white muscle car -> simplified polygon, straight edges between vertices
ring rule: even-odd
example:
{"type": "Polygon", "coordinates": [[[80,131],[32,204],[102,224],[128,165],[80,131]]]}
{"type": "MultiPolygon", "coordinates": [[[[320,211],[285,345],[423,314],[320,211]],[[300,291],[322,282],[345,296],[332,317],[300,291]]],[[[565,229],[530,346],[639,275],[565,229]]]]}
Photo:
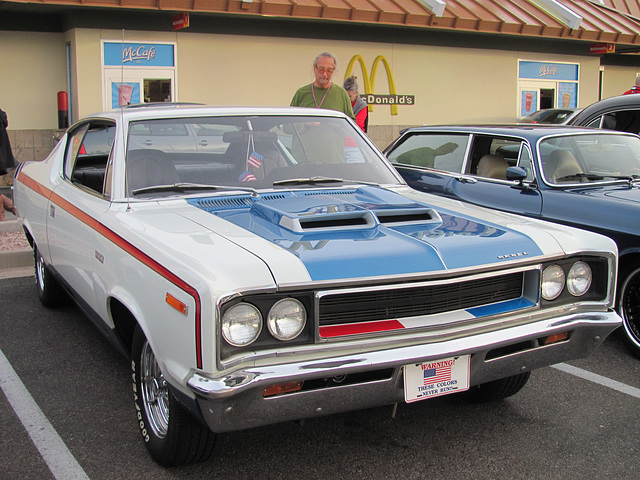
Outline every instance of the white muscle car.
{"type": "Polygon", "coordinates": [[[285,108],[223,108],[169,105],[124,108],[91,116],[73,125],[45,161],[22,164],[15,176],[14,195],[18,215],[34,251],[37,289],[42,303],[50,307],[70,297],[131,361],[135,406],[140,432],[154,460],[168,466],[206,460],[212,451],[217,433],[393,403],[410,402],[461,392],[474,402],[505,398],[522,389],[533,369],[589,355],[622,321],[613,310],[617,262],[615,242],[597,234],[472,206],[410,189],[373,144],[346,116],[333,111],[285,108]]]}

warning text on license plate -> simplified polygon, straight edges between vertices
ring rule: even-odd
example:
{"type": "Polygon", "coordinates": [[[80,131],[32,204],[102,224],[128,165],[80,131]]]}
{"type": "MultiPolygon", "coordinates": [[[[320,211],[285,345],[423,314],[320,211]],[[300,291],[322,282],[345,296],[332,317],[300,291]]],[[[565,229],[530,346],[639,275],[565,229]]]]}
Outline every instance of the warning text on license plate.
{"type": "Polygon", "coordinates": [[[405,401],[409,403],[434,397],[468,390],[469,386],[470,358],[469,354],[449,358],[404,366],[404,381],[405,401]]]}

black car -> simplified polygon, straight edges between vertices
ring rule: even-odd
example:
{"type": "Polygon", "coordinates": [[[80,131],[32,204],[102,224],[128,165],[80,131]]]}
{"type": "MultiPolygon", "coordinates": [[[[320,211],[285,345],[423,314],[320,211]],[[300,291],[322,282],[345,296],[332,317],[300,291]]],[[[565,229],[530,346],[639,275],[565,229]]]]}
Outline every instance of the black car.
{"type": "Polygon", "coordinates": [[[598,101],[585,108],[570,120],[567,125],[601,128],[639,134],[640,132],[640,94],[631,94],[612,97],[598,101]]]}

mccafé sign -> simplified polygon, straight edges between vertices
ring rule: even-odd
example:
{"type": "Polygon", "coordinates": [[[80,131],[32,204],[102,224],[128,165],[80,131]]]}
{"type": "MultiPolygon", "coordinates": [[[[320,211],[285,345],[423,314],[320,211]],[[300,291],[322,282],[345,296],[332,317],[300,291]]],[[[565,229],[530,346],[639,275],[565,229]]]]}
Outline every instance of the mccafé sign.
{"type": "Polygon", "coordinates": [[[391,110],[391,115],[398,115],[397,105],[415,105],[415,96],[411,95],[397,94],[393,73],[389,64],[385,57],[381,55],[376,57],[371,67],[371,77],[369,75],[366,64],[360,55],[354,55],[350,61],[346,69],[345,78],[351,76],[355,63],[358,62],[362,71],[365,92],[362,96],[368,105],[368,109],[371,113],[375,105],[389,105],[391,110]],[[384,66],[386,72],[389,90],[389,94],[375,94],[375,87],[377,71],[380,63],[384,66]]]}

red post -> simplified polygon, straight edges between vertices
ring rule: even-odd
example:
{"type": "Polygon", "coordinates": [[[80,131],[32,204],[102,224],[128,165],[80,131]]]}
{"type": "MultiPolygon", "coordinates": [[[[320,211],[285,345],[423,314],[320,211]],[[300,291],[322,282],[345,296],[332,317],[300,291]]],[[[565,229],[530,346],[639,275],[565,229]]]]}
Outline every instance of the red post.
{"type": "Polygon", "coordinates": [[[58,129],[65,129],[69,126],[68,123],[68,101],[67,92],[63,91],[59,91],[57,94],[58,112],[58,129]]]}

